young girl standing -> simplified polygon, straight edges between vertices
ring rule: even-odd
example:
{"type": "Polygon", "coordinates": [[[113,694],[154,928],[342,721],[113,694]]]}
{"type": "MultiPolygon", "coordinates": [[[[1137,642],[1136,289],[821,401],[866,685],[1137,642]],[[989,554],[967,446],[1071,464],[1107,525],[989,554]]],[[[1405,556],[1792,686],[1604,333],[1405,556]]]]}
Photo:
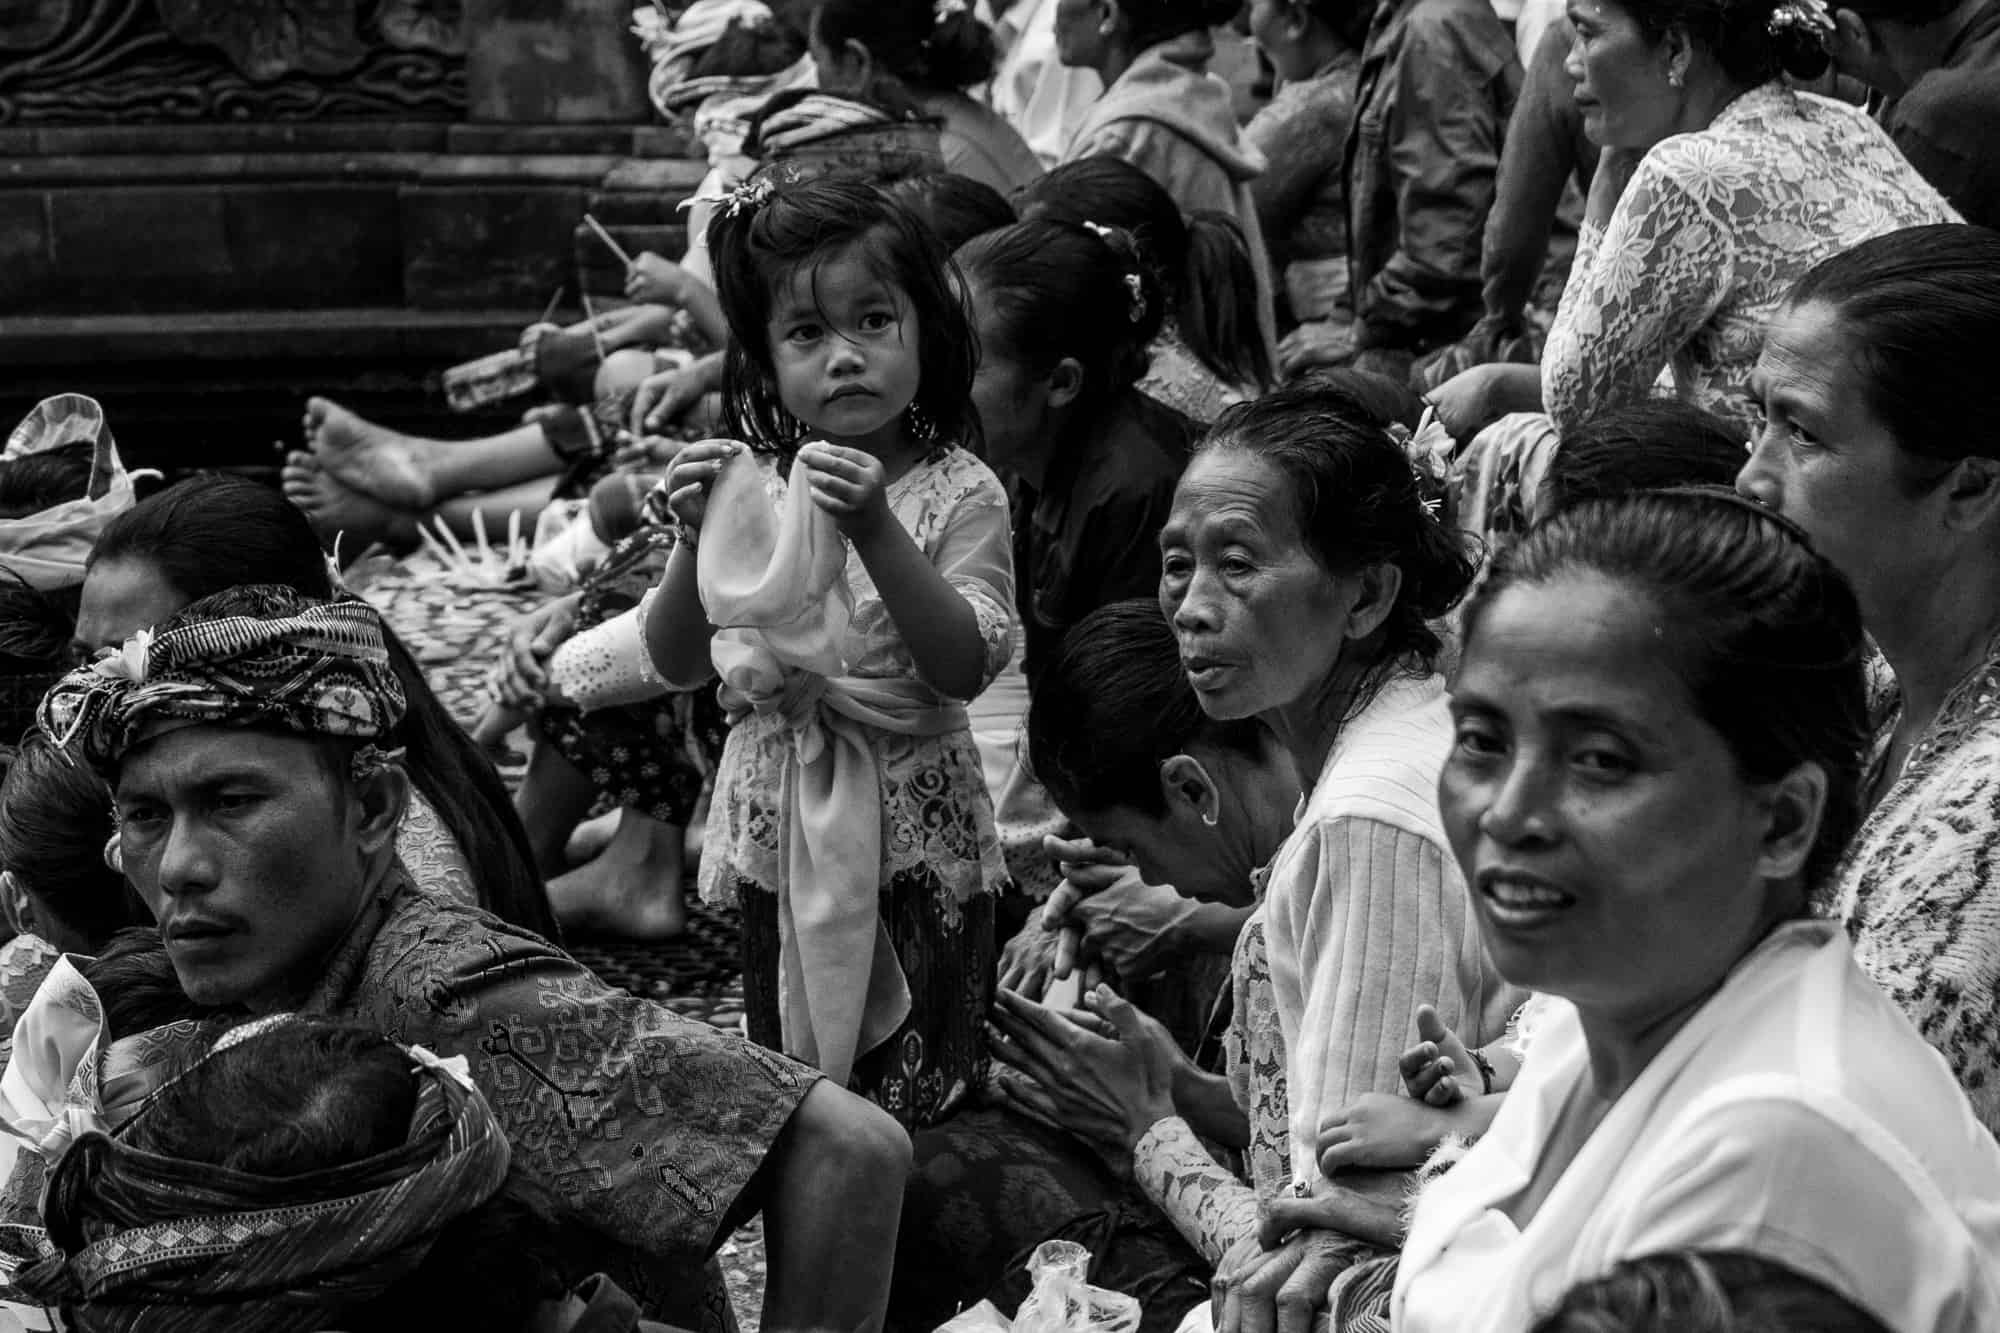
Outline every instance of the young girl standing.
{"type": "Polygon", "coordinates": [[[735,724],[723,752],[700,876],[705,897],[737,899],[743,913],[746,1003],[752,1038],[814,1062],[916,1128],[947,1116],[979,1078],[994,970],[993,897],[1004,878],[989,800],[963,706],[996,676],[1011,651],[1014,595],[1006,496],[992,472],[962,445],[978,435],[971,395],[976,345],[940,243],[901,206],[865,183],[829,177],[809,184],[754,182],[720,206],[709,233],[719,296],[731,326],[724,439],[687,446],[664,482],[683,536],[644,615],[649,654],[666,682],[685,688],[718,675],[735,724]]]}

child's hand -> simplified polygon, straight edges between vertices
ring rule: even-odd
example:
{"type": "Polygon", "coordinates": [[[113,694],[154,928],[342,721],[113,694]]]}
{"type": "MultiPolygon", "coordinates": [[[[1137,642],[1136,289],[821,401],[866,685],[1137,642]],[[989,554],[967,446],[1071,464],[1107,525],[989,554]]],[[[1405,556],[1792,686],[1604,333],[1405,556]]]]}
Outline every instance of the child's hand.
{"type": "Polygon", "coordinates": [[[625,286],[625,295],[635,302],[665,305],[677,308],[685,306],[687,285],[691,280],[681,266],[649,250],[637,256],[628,270],[625,286]]]}
{"type": "Polygon", "coordinates": [[[1462,1040],[1441,1021],[1434,1007],[1424,1004],[1417,1011],[1417,1025],[1420,1042],[1404,1052],[1399,1061],[1399,1068],[1410,1096],[1434,1107],[1447,1107],[1462,1101],[1470,1091],[1461,1083],[1461,1076],[1469,1076],[1475,1066],[1462,1040]]]}
{"type": "Polygon", "coordinates": [[[688,445],[677,454],[666,478],[669,508],[687,530],[698,531],[704,518],[709,490],[724,466],[742,447],[730,440],[712,439],[688,445]]]}
{"type": "Polygon", "coordinates": [[[862,539],[873,533],[891,516],[886,499],[887,481],[885,470],[879,460],[866,452],[816,441],[800,448],[797,457],[807,468],[812,496],[819,508],[835,517],[842,532],[852,539],[862,539]]]}
{"type": "Polygon", "coordinates": [[[1321,1170],[1330,1177],[1343,1168],[1410,1168],[1422,1165],[1436,1145],[1456,1127],[1452,1113],[1412,1098],[1380,1093],[1368,1093],[1328,1114],[1321,1122],[1317,1144],[1321,1170]]]}

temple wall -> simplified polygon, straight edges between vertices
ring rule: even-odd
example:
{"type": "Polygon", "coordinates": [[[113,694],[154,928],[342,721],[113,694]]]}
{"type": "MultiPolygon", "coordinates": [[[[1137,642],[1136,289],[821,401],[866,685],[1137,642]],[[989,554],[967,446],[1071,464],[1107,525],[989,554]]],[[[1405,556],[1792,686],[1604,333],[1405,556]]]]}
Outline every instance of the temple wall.
{"type": "Polygon", "coordinates": [[[54,389],[90,390],[105,399],[126,450],[138,464],[211,467],[267,459],[270,439],[296,439],[299,400],[328,391],[402,425],[437,426],[435,376],[445,365],[503,347],[567,283],[571,311],[580,261],[601,293],[616,290],[619,275],[578,222],[588,209],[638,247],[676,247],[676,206],[702,175],[679,128],[654,123],[627,3],[575,0],[0,0],[0,365],[0,421],[54,389]]]}

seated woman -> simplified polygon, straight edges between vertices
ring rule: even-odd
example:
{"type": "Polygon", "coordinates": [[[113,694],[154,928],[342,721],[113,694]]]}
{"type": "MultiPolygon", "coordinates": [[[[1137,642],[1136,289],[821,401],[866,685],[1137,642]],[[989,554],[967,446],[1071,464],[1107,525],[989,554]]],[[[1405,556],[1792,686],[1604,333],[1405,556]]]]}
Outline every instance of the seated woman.
{"type": "Polygon", "coordinates": [[[1859,819],[1865,723],[1862,620],[1849,586],[1788,522],[1727,491],[1678,491],[1584,504],[1538,527],[1505,556],[1472,607],[1451,703],[1455,742],[1437,791],[1488,955],[1510,981],[1558,998],[1490,1132],[1420,1196],[1395,1284],[1392,1319],[1399,1333],[1520,1329],[1557,1293],[1639,1255],[1684,1248],[1738,1249],[1795,1268],[1899,1330],[1972,1330],[2000,1320],[2000,1149],[1903,1013],[1857,968],[1839,923],[1804,919],[1859,819]]]}
{"type": "Polygon", "coordinates": [[[1351,0],[1273,0],[1248,7],[1249,34],[1280,80],[1272,100],[1245,125],[1244,138],[1266,158],[1266,170],[1250,183],[1261,228],[1280,282],[1282,328],[1310,322],[1351,320],[1344,152],[1353,119],[1361,54],[1372,14],[1370,6],[1351,0]]]}
{"type": "MultiPolygon", "coordinates": [[[[1053,1119],[1090,1136],[1113,1161],[1131,1161],[1134,1178],[1234,1294],[1320,1306],[1335,1274],[1394,1241],[1403,1176],[1381,1172],[1323,1176],[1314,1137],[1323,1114],[1363,1093],[1399,1087],[1399,1058],[1424,1004],[1494,1038],[1520,998],[1488,965],[1430,793],[1450,743],[1434,629],[1472,579],[1472,562],[1394,439],[1347,397],[1298,385],[1227,412],[1182,479],[1164,534],[1161,598],[1200,707],[1212,720],[1259,718],[1270,725],[1310,785],[1296,826],[1270,864],[1262,914],[1269,992],[1238,992],[1239,1020],[1263,1027],[1228,1086],[1248,1100],[1219,1103],[1178,1074],[1170,1040],[1105,990],[1084,1003],[1120,1030],[1117,1042],[1021,999],[1003,996],[995,1055],[1034,1077],[1053,1119]],[[1320,1228],[1304,1228],[1268,1252],[1260,1240],[1259,1208],[1294,1193],[1321,1200],[1320,1228]],[[1253,1183],[1245,1183],[1211,1157],[1200,1136],[1253,1147],[1253,1183]],[[1268,1099],[1283,1076],[1282,1112],[1268,1099]],[[1240,1116],[1234,1136],[1216,1133],[1240,1116]]],[[[1255,921],[1239,945],[1238,968],[1256,958],[1255,921]]]]}
{"type": "Polygon", "coordinates": [[[1151,359],[1139,389],[1205,427],[1230,403],[1253,397],[1271,384],[1272,358],[1263,336],[1250,251],[1240,228],[1225,215],[1207,212],[1184,218],[1176,199],[1143,170],[1120,158],[1097,156],[1066,163],[1020,193],[1017,202],[1023,220],[1045,219],[1086,226],[1117,228],[1128,232],[1166,297],[1165,324],[1150,348],[1151,359]]]}
{"type": "Polygon", "coordinates": [[[945,170],[977,180],[1009,195],[1041,174],[1043,168],[1019,132],[990,107],[967,94],[993,79],[996,57],[992,30],[973,14],[969,5],[943,6],[928,0],[824,0],[813,13],[811,32],[812,50],[822,89],[853,93],[883,102],[906,101],[941,122],[941,144],[945,170]]]}
{"type": "Polygon", "coordinates": [[[17,1275],[17,1289],[60,1310],[73,1328],[106,1330],[176,1320],[240,1328],[361,1328],[399,1333],[454,1327],[545,1333],[649,1333],[667,1326],[640,1320],[635,1303],[600,1276],[571,1287],[570,1274],[588,1259],[558,1228],[532,1188],[511,1173],[508,1141],[459,1061],[333,1022],[286,1016],[232,1031],[117,1132],[87,1134],[59,1161],[45,1205],[48,1237],[57,1253],[17,1275]],[[258,1223],[230,1226],[226,1220],[250,1215],[258,1223]]]}
{"type": "MultiPolygon", "coordinates": [[[[189,479],[148,499],[107,525],[90,555],[77,628],[77,645],[84,654],[121,646],[129,636],[218,591],[251,583],[282,584],[314,598],[334,595],[328,566],[306,517],[270,488],[239,478],[208,474],[189,479]]],[[[507,921],[554,940],[558,932],[524,832],[497,773],[444,708],[408,650],[392,634],[387,638],[392,664],[410,703],[405,728],[413,788],[411,806],[398,840],[398,852],[419,886],[485,907],[507,921]]]]}
{"type": "Polygon", "coordinates": [[[1869,634],[1894,674],[1874,704],[1863,822],[1836,877],[1821,885],[1826,908],[1849,926],[1859,967],[1899,1003],[1924,1037],[1942,1051],[1985,1126],[2000,1127],[2000,890],[1983,868],[2000,835],[1993,816],[2000,793],[2000,455],[1990,425],[2000,408],[2000,381],[1966,349],[2000,340],[2000,234],[1966,225],[1893,232],[1825,262],[1804,276],[1775,318],[1753,380],[1764,418],[1738,488],[1799,523],[1854,586],[1869,634]]]}
{"type": "Polygon", "coordinates": [[[1228,84],[1208,71],[1216,49],[1210,28],[1230,22],[1242,7],[1234,0],[1104,0],[1094,4],[1058,5],[1055,15],[1055,39],[1062,64],[1095,70],[1106,87],[1077,128],[1064,155],[1064,163],[1100,155],[1124,159],[1146,172],[1188,213],[1216,212],[1234,218],[1250,249],[1260,329],[1268,350],[1275,348],[1274,286],[1269,257],[1249,185],[1268,165],[1241,136],[1228,84]]]}
{"type": "MultiPolygon", "coordinates": [[[[1229,1085],[1185,1059],[1175,1062],[1188,1101],[1214,1108],[1210,1130],[1232,1144],[1251,1142],[1255,1169],[1276,1182],[1285,1179],[1283,1082],[1260,1082],[1255,1069],[1281,1070],[1281,1046],[1270,1013],[1260,925],[1235,944],[1256,872],[1284,841],[1298,794],[1297,770],[1269,730],[1253,720],[1218,722],[1204,715],[1182,669],[1174,636],[1154,599],[1115,602],[1092,612],[1068,632],[1041,678],[1027,720],[1030,767],[1078,828],[1147,882],[1131,897],[1161,928],[1129,927],[1132,918],[1090,917],[1090,940],[1124,961],[1235,952],[1235,1007],[1216,1010],[1232,1051],[1229,1085]],[[1246,1113],[1262,1130],[1254,1139],[1245,1128],[1246,1113]]],[[[1042,1113],[1048,1103],[1030,1082],[1004,1071],[990,1089],[997,1103],[916,1135],[917,1169],[906,1196],[890,1315],[893,1328],[931,1329],[964,1303],[993,1292],[1008,1311],[1027,1292],[1022,1273],[1009,1267],[1023,1249],[1053,1233],[1080,1234],[1086,1219],[1119,1216],[1115,1237],[1091,1235],[1097,1281],[1144,1300],[1147,1329],[1167,1328],[1203,1297],[1208,1266],[1130,1183],[1116,1178],[1087,1143],[1042,1113]]],[[[1021,988],[1039,997],[1052,959],[1043,955],[1021,988]]],[[[1212,1067],[1219,1040],[1202,1041],[1203,1060],[1212,1067]]],[[[1064,849],[1087,861],[1091,847],[1064,849]]]]}
{"type": "Polygon", "coordinates": [[[8,1035],[58,957],[66,953],[93,956],[123,927],[151,925],[153,917],[119,872],[106,863],[115,830],[109,790],[99,777],[64,757],[38,734],[20,747],[0,784],[0,882],[4,882],[9,916],[19,933],[0,950],[0,1036],[8,1035]]]}
{"type": "Polygon", "coordinates": [[[1747,384],[1769,321],[1791,284],[1815,264],[1884,231],[1957,219],[1944,198],[1916,172],[1864,110],[1788,88],[1783,74],[1811,77],[1826,69],[1825,18],[1802,0],[1697,1],[1607,0],[1598,10],[1579,15],[1570,65],[1587,135],[1606,151],[1591,188],[1579,250],[1539,367],[1490,365],[1464,372],[1435,392],[1443,425],[1463,442],[1506,413],[1546,411],[1559,431],[1606,407],[1659,392],[1687,399],[1747,429],[1755,411],[1747,384]]]}
{"type": "Polygon", "coordinates": [[[1013,517],[1019,649],[978,706],[983,761],[1010,873],[1018,888],[1042,898],[1055,886],[1041,841],[1061,827],[1052,805],[1018,762],[1018,728],[1033,686],[1064,633],[1090,611],[1111,602],[1150,593],[1158,585],[1158,534],[1195,429],[1191,421],[1136,390],[1165,315],[1165,298],[1127,236],[1038,220],[979,236],[955,254],[975,321],[980,354],[972,395],[983,426],[986,458],[1008,488],[1013,517]]]}

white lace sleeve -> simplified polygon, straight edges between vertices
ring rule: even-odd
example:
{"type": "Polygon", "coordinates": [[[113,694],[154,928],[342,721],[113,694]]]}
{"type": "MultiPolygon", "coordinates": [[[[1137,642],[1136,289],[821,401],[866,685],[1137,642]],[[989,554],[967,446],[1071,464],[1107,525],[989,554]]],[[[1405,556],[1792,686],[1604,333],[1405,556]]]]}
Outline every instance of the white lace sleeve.
{"type": "Polygon", "coordinates": [[[1563,432],[1608,407],[1646,397],[1664,369],[1716,312],[1733,282],[1735,234],[1699,194],[1685,187],[1673,145],[1664,145],[1642,161],[1601,236],[1587,226],[1543,358],[1543,405],[1563,432]]]}
{"type": "Polygon", "coordinates": [[[991,684],[1005,668],[1014,650],[1014,587],[1008,505],[1004,493],[982,491],[966,499],[955,514],[937,554],[937,567],[949,585],[962,595],[974,611],[984,650],[981,689],[991,684]]]}
{"type": "Polygon", "coordinates": [[[668,688],[654,666],[644,643],[645,617],[655,590],[649,590],[635,608],[579,633],[564,642],[549,659],[548,676],[552,690],[584,712],[645,701],[668,693],[668,688]]]}

